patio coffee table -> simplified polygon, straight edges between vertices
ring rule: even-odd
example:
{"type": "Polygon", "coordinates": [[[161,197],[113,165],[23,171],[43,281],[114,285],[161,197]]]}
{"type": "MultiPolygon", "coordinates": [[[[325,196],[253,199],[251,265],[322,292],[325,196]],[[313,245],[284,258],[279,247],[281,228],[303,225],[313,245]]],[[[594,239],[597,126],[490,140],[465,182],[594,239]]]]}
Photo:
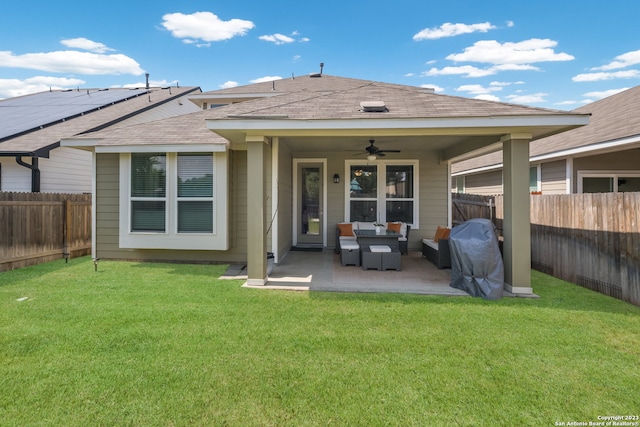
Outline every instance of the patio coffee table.
{"type": "Polygon", "coordinates": [[[374,268],[379,270],[394,269],[399,271],[401,268],[401,260],[398,240],[402,235],[394,231],[390,231],[386,230],[377,234],[375,230],[354,230],[360,248],[361,264],[363,269],[374,268]],[[372,253],[371,246],[389,246],[390,252],[380,252],[372,253]]]}

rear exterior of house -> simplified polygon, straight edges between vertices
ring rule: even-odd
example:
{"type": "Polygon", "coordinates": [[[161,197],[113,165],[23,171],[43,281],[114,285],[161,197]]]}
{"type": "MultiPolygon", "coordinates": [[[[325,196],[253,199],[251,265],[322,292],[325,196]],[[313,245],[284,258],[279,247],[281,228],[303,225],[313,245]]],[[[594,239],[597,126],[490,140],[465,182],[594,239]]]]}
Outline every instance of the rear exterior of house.
{"type": "MultiPolygon", "coordinates": [[[[579,193],[640,191],[640,95],[640,85],[607,98],[597,101],[575,110],[574,112],[591,115],[589,125],[533,142],[530,148],[530,191],[545,194],[570,194],[579,193]]],[[[457,163],[452,166],[452,184],[453,190],[460,193],[490,195],[502,193],[502,159],[500,153],[492,153],[457,163]]]]}
{"type": "Polygon", "coordinates": [[[63,140],[61,145],[88,150],[92,154],[95,210],[93,254],[96,258],[204,262],[247,262],[251,284],[266,284],[266,253],[271,250],[279,260],[294,246],[335,248],[335,224],[345,221],[387,222],[400,220],[412,226],[408,244],[410,250],[418,249],[422,238],[433,234],[438,226],[450,225],[450,163],[478,151],[505,147],[511,199],[506,196],[505,256],[506,274],[515,291],[530,292],[528,234],[518,231],[528,228],[528,198],[519,197],[527,182],[519,172],[527,161],[529,140],[586,124],[586,116],[440,95],[421,88],[329,76],[309,76],[205,93],[196,97],[203,111],[125,128],[106,130],[63,140]],[[382,151],[367,152],[371,145],[382,151]]]}

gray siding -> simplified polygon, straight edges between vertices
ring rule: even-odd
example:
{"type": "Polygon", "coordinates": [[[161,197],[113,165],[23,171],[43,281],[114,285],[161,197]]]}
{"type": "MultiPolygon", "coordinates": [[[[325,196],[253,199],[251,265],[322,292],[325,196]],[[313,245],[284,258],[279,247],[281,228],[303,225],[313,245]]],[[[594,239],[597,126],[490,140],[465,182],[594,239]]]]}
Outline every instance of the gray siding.
{"type": "Polygon", "coordinates": [[[503,193],[502,178],[502,169],[493,171],[469,175],[465,176],[465,193],[469,194],[488,195],[501,194],[503,193]]]}
{"type": "Polygon", "coordinates": [[[542,194],[567,194],[566,173],[566,161],[563,160],[541,164],[541,188],[542,194]]]}
{"type": "Polygon", "coordinates": [[[97,176],[96,193],[96,256],[101,259],[122,259],[156,261],[213,262],[223,262],[246,261],[246,218],[247,214],[246,205],[246,152],[232,152],[231,157],[230,172],[231,180],[231,199],[232,203],[230,207],[231,249],[227,251],[195,251],[151,250],[123,249],[119,247],[119,154],[97,154],[96,159],[96,172],[97,176]]]}

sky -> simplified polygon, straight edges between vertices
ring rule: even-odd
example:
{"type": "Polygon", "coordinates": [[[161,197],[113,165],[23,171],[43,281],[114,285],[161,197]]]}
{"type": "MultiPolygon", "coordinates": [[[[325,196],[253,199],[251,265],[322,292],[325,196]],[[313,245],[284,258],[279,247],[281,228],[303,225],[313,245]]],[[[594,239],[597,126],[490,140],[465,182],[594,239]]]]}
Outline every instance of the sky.
{"type": "Polygon", "coordinates": [[[434,88],[436,93],[564,110],[570,110],[640,84],[640,0],[394,0],[324,0],[320,2],[273,0],[185,0],[179,1],[113,0],[105,2],[67,0],[63,2],[12,0],[3,3],[0,30],[0,99],[53,89],[144,87],[147,72],[151,86],[199,86],[204,92],[267,80],[302,77],[321,70],[330,75],[434,88]]]}

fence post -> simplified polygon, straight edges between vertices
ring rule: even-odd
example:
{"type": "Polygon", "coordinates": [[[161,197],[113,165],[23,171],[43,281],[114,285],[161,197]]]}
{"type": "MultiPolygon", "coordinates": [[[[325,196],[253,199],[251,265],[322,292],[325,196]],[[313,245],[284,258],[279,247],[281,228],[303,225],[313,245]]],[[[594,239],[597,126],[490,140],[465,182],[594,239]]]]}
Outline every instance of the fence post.
{"type": "Polygon", "coordinates": [[[70,244],[71,240],[70,235],[72,227],[71,220],[72,215],[71,208],[71,201],[66,198],[64,207],[63,230],[63,257],[65,258],[65,262],[68,262],[70,255],[70,244]]]}

